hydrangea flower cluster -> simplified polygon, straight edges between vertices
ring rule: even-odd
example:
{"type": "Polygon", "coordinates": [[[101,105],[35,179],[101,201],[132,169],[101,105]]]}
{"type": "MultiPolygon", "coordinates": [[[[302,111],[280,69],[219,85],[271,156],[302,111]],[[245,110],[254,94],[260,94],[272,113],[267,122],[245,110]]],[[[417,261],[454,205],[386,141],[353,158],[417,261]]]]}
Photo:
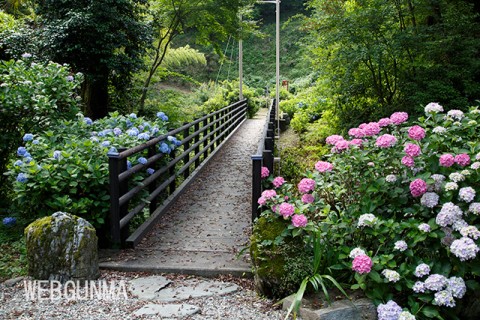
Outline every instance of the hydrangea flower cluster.
{"type": "Polygon", "coordinates": [[[439,195],[434,192],[427,192],[421,197],[420,202],[423,206],[430,208],[434,208],[438,204],[439,200],[439,195]]]}
{"type": "Polygon", "coordinates": [[[360,255],[356,255],[352,263],[352,270],[360,274],[370,273],[373,263],[370,257],[366,255],[362,254],[358,254],[360,255]]]}
{"type": "Polygon", "coordinates": [[[378,318],[378,320],[398,320],[399,317],[402,312],[402,308],[395,302],[392,299],[385,304],[379,304],[377,308],[378,318]]]}
{"type": "Polygon", "coordinates": [[[275,188],[279,188],[280,187],[286,182],[284,178],[280,176],[279,176],[275,178],[274,177],[272,184],[273,184],[275,188]]]}
{"type": "Polygon", "coordinates": [[[415,270],[414,273],[415,276],[420,278],[422,277],[430,274],[430,266],[424,263],[418,265],[415,270]]]}
{"type": "Polygon", "coordinates": [[[357,247],[357,248],[352,249],[349,255],[350,258],[353,259],[357,256],[360,255],[366,255],[366,252],[362,249],[357,247]]]}
{"type": "Polygon", "coordinates": [[[316,184],[315,180],[308,178],[304,178],[299,182],[298,187],[298,189],[301,194],[306,193],[314,190],[316,184]]]}
{"type": "Polygon", "coordinates": [[[410,183],[410,191],[413,197],[418,197],[423,195],[427,190],[427,186],[426,182],[421,179],[416,179],[410,183]]]}
{"type": "Polygon", "coordinates": [[[269,177],[270,173],[270,172],[268,168],[263,166],[262,168],[261,166],[261,178],[264,179],[269,177]]]}
{"type": "Polygon", "coordinates": [[[305,215],[301,214],[294,214],[292,218],[292,225],[295,227],[299,228],[307,226],[308,220],[305,215]]]}
{"type": "Polygon", "coordinates": [[[403,240],[398,240],[400,241],[395,242],[394,247],[394,249],[398,250],[402,252],[408,249],[408,247],[407,243],[403,240]]]}
{"type": "Polygon", "coordinates": [[[380,136],[379,136],[376,141],[376,146],[380,147],[381,148],[387,148],[391,147],[395,145],[397,141],[397,138],[394,136],[390,134],[385,134],[380,136]]]}
{"type": "Polygon", "coordinates": [[[364,214],[360,216],[358,222],[357,226],[360,227],[370,226],[376,222],[377,220],[376,216],[374,214],[368,213],[370,214],[364,214]]]}
{"type": "Polygon", "coordinates": [[[330,163],[325,161],[318,161],[315,165],[315,169],[318,171],[324,173],[322,172],[332,171],[333,169],[333,164],[330,163]]]}
{"type": "Polygon", "coordinates": [[[450,247],[451,252],[462,261],[465,261],[470,260],[476,258],[477,253],[480,249],[472,239],[467,237],[463,237],[460,239],[454,240],[450,247]]]}
{"type": "Polygon", "coordinates": [[[388,282],[392,282],[394,283],[400,280],[400,274],[396,271],[388,269],[384,269],[382,272],[382,273],[388,281],[388,282]]]}
{"type": "Polygon", "coordinates": [[[7,217],[3,218],[2,222],[4,226],[11,227],[15,225],[17,221],[15,217],[7,217]]]}

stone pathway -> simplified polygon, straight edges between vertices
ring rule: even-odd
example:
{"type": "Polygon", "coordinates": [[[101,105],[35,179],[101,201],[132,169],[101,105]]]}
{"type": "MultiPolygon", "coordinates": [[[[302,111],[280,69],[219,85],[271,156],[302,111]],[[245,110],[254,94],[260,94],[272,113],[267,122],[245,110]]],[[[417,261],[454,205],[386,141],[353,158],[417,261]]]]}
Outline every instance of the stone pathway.
{"type": "Polygon", "coordinates": [[[251,155],[255,153],[262,135],[267,110],[262,108],[255,118],[246,120],[235,133],[203,168],[181,197],[164,215],[152,230],[134,250],[124,250],[118,253],[103,253],[101,259],[101,268],[125,271],[137,271],[179,273],[209,276],[228,274],[243,276],[251,272],[250,263],[244,255],[239,259],[238,255],[248,244],[251,227],[251,155]]]}

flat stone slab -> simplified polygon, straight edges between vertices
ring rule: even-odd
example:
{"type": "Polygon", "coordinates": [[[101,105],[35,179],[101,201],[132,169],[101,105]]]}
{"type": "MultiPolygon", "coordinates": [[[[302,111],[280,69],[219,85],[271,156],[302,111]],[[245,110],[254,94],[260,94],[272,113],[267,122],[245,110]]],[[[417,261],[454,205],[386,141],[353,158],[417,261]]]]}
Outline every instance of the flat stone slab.
{"type": "Polygon", "coordinates": [[[143,300],[154,300],[164,302],[173,302],[186,300],[192,298],[207,297],[215,295],[226,295],[238,291],[239,287],[235,284],[209,280],[210,281],[198,280],[183,280],[180,284],[176,284],[173,282],[162,276],[151,276],[147,277],[141,277],[130,281],[130,286],[129,288],[132,294],[143,300]]]}
{"type": "Polygon", "coordinates": [[[239,287],[235,284],[219,282],[220,281],[206,281],[186,280],[182,286],[174,287],[168,287],[162,290],[157,293],[155,299],[161,301],[166,302],[170,302],[186,300],[192,298],[207,297],[215,295],[219,296],[229,294],[238,291],[239,287]]]}
{"type": "Polygon", "coordinates": [[[175,318],[175,319],[189,316],[199,312],[200,308],[197,306],[189,304],[167,304],[163,305],[157,304],[147,304],[133,313],[133,315],[138,317],[150,315],[158,315],[162,319],[171,318],[175,318]]]}
{"type": "MultiPolygon", "coordinates": [[[[377,320],[377,314],[375,306],[369,299],[359,299],[354,301],[340,300],[333,302],[330,306],[323,308],[315,309],[304,307],[300,307],[299,314],[303,320],[336,320],[340,319],[345,320],[356,320],[360,319],[367,320],[377,320]]],[[[293,300],[293,295],[284,299],[283,306],[283,310],[288,310],[293,300]]]]}
{"type": "Polygon", "coordinates": [[[150,300],[155,299],[157,293],[162,289],[171,284],[171,281],[166,278],[162,276],[153,276],[149,277],[143,277],[135,279],[129,281],[130,283],[129,289],[133,295],[138,296],[139,299],[144,300],[150,300]]]}

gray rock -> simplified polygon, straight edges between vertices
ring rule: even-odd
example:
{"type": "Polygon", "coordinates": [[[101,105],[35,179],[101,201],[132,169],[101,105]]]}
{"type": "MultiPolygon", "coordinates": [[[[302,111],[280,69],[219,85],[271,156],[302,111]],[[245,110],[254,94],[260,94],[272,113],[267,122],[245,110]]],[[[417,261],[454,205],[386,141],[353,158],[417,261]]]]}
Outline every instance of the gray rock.
{"type": "MultiPolygon", "coordinates": [[[[316,309],[305,307],[300,307],[299,314],[303,320],[336,320],[340,319],[345,320],[377,320],[377,314],[375,306],[369,299],[359,299],[354,301],[340,300],[334,302],[329,306],[324,308],[316,309]]],[[[293,300],[293,295],[284,299],[283,306],[283,310],[288,310],[293,300]]],[[[304,305],[303,301],[301,305],[304,305]]]]}
{"type": "Polygon", "coordinates": [[[4,285],[7,287],[12,287],[25,278],[23,277],[17,277],[15,278],[9,279],[5,281],[4,280],[4,285]]]}
{"type": "Polygon", "coordinates": [[[158,315],[161,319],[170,318],[180,318],[192,315],[199,312],[200,308],[194,305],[188,304],[168,304],[164,305],[156,304],[148,304],[134,312],[134,316],[138,317],[152,315],[158,315]]]}
{"type": "Polygon", "coordinates": [[[235,284],[229,283],[225,283],[217,281],[199,281],[187,280],[183,286],[175,287],[168,287],[158,292],[155,298],[157,300],[165,302],[170,302],[186,300],[192,298],[207,297],[215,295],[219,296],[224,295],[238,291],[239,287],[235,284]]]}
{"type": "Polygon", "coordinates": [[[132,294],[142,300],[151,300],[155,298],[158,292],[167,286],[172,282],[166,278],[162,276],[152,276],[150,277],[143,277],[135,279],[129,281],[130,283],[129,288],[132,294]]]}
{"type": "Polygon", "coordinates": [[[70,280],[93,280],[98,278],[99,274],[97,239],[95,230],[92,225],[82,218],[77,217],[64,212],[57,212],[50,216],[39,219],[30,224],[25,230],[27,254],[28,268],[29,275],[35,279],[44,280],[56,280],[64,283],[70,280]]]}

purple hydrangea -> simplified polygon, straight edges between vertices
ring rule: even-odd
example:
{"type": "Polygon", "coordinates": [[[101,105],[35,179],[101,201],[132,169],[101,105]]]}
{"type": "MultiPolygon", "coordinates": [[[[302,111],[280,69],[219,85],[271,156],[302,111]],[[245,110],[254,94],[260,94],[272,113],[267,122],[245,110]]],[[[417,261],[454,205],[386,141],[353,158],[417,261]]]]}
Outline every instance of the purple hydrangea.
{"type": "Polygon", "coordinates": [[[451,292],[447,290],[441,290],[443,291],[436,292],[434,296],[434,304],[439,306],[454,307],[455,307],[455,301],[451,292]]]}
{"type": "Polygon", "coordinates": [[[424,194],[423,195],[420,201],[422,205],[426,207],[431,208],[435,207],[438,203],[439,199],[439,195],[433,192],[428,192],[424,194]]]}
{"type": "Polygon", "coordinates": [[[147,174],[151,175],[156,171],[152,168],[149,168],[146,170],[147,174]]]}
{"type": "Polygon", "coordinates": [[[133,127],[129,129],[126,132],[128,135],[134,137],[134,136],[138,136],[139,132],[139,130],[135,127],[133,127]]]}
{"type": "Polygon", "coordinates": [[[159,118],[163,121],[168,121],[168,116],[165,115],[165,113],[160,111],[161,112],[157,112],[157,114],[156,114],[158,118],[159,118]]]}
{"type": "Polygon", "coordinates": [[[395,241],[394,248],[394,249],[398,250],[402,252],[406,250],[407,250],[408,246],[406,242],[404,240],[400,240],[396,242],[395,241]]]}
{"type": "Polygon", "coordinates": [[[419,230],[423,232],[430,232],[431,228],[429,224],[425,223],[421,223],[418,227],[419,230]]]}
{"type": "Polygon", "coordinates": [[[467,237],[463,237],[460,239],[454,240],[451,245],[450,248],[451,252],[462,261],[465,261],[470,260],[475,258],[479,250],[480,250],[473,240],[467,237]]]}
{"type": "Polygon", "coordinates": [[[417,281],[412,288],[412,290],[416,293],[424,293],[426,289],[425,286],[424,282],[418,281],[417,281]]]}
{"type": "Polygon", "coordinates": [[[438,214],[436,218],[436,223],[440,226],[445,227],[451,225],[456,221],[460,219],[461,219],[463,213],[460,207],[457,206],[450,202],[443,204],[442,208],[438,214]]]}
{"type": "Polygon", "coordinates": [[[465,295],[466,291],[467,290],[466,285],[463,279],[459,277],[451,277],[450,279],[449,277],[447,284],[447,288],[446,290],[452,293],[453,297],[461,299],[465,295]]]}
{"type": "Polygon", "coordinates": [[[424,285],[426,289],[433,291],[439,291],[445,288],[447,284],[447,279],[445,276],[438,274],[432,274],[425,280],[424,285]]]}
{"type": "Polygon", "coordinates": [[[92,125],[93,123],[92,119],[88,117],[86,117],[85,116],[84,121],[87,125],[92,125]]]}
{"type": "Polygon", "coordinates": [[[381,304],[377,307],[378,319],[379,320],[397,320],[399,316],[402,311],[402,309],[398,304],[391,300],[385,304],[381,304]]]}
{"type": "Polygon", "coordinates": [[[418,265],[415,270],[414,273],[415,276],[420,278],[429,274],[430,273],[430,269],[429,265],[423,263],[419,265],[418,265]]]}
{"type": "Polygon", "coordinates": [[[62,154],[61,155],[61,151],[57,150],[56,149],[53,153],[53,157],[54,159],[59,160],[62,154]]]}
{"type": "Polygon", "coordinates": [[[118,136],[122,134],[122,130],[119,128],[117,127],[113,129],[113,132],[115,136],[118,136]]]}
{"type": "Polygon", "coordinates": [[[468,203],[472,202],[474,199],[476,194],[475,190],[471,187],[464,187],[459,190],[459,199],[468,203]]]}
{"type": "Polygon", "coordinates": [[[101,143],[101,144],[103,147],[107,147],[110,146],[110,141],[106,140],[101,143]]]}

